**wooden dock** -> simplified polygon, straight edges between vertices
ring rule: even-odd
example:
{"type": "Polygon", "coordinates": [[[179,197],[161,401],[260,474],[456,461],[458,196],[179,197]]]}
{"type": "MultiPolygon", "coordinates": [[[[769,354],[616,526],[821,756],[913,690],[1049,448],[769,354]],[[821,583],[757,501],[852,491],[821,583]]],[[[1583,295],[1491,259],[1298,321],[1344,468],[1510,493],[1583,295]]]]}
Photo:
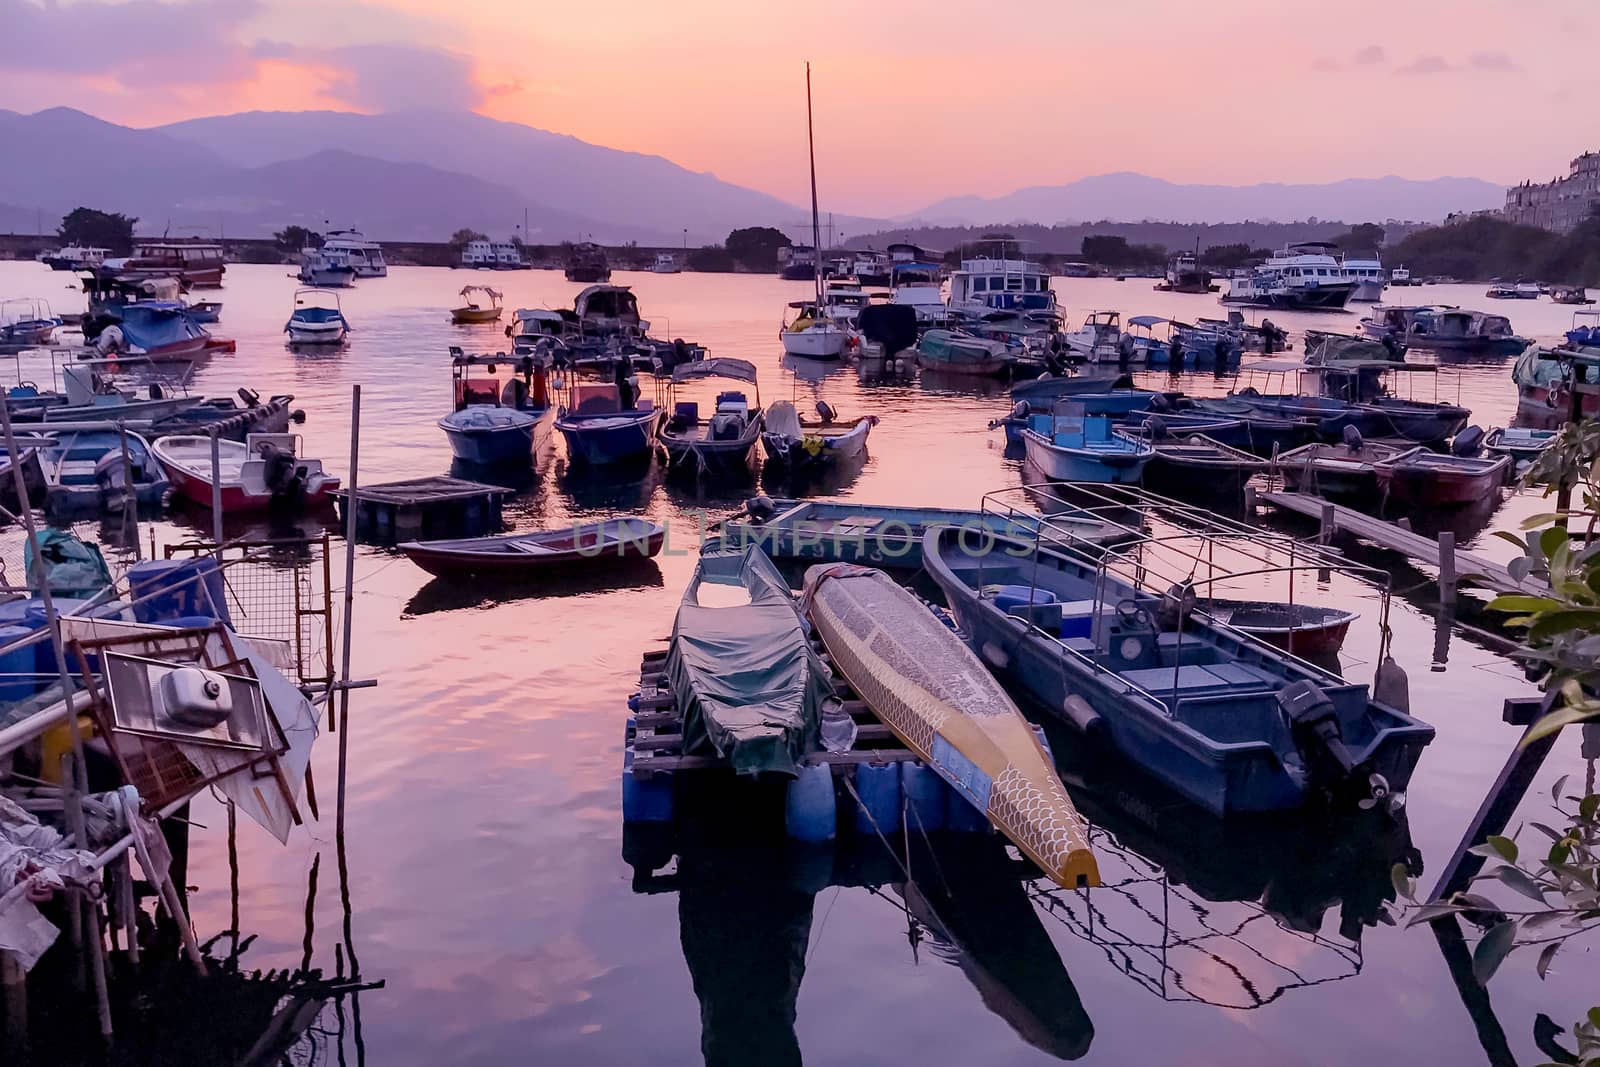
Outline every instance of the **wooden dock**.
{"type": "MultiPolygon", "coordinates": [[[[356,491],[356,528],[358,537],[383,543],[423,539],[478,536],[501,528],[503,499],[511,492],[501,487],[442,476],[437,476],[359,487],[356,491]]],[[[346,489],[335,492],[341,521],[347,521],[349,502],[346,489]]]]}
{"type": "MultiPolygon", "coordinates": [[[[682,721],[664,675],[666,650],[646,653],[641,662],[640,694],[636,700],[633,734],[627,740],[632,749],[632,774],[640,779],[676,772],[730,767],[726,759],[713,755],[693,755],[683,753],[682,721]]],[[[804,762],[810,765],[824,764],[837,768],[863,763],[880,764],[919,760],[917,754],[903,747],[887,726],[840,680],[835,680],[835,690],[857,727],[856,746],[844,753],[816,752],[805,757],[804,762]]]]}
{"type": "Polygon", "coordinates": [[[1529,581],[1518,582],[1503,565],[1472,552],[1455,548],[1453,534],[1444,531],[1434,540],[1406,528],[1350,508],[1331,503],[1318,496],[1286,491],[1271,491],[1260,494],[1259,499],[1272,506],[1317,520],[1322,523],[1324,537],[1340,530],[1439,569],[1442,594],[1448,602],[1459,584],[1470,584],[1497,592],[1541,592],[1539,584],[1529,581]]]}

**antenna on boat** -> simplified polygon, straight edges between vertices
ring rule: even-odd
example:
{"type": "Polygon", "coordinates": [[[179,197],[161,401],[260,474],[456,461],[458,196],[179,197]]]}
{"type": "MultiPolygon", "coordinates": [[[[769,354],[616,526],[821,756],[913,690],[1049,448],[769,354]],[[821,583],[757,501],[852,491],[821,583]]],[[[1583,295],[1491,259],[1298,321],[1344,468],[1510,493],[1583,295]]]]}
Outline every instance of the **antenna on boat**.
{"type": "Polygon", "coordinates": [[[820,239],[820,226],[815,166],[811,87],[811,68],[808,60],[806,66],[807,121],[808,131],[808,147],[812,216],[813,242],[813,267],[816,314],[821,315],[823,287],[822,276],[822,263],[820,239]]]}

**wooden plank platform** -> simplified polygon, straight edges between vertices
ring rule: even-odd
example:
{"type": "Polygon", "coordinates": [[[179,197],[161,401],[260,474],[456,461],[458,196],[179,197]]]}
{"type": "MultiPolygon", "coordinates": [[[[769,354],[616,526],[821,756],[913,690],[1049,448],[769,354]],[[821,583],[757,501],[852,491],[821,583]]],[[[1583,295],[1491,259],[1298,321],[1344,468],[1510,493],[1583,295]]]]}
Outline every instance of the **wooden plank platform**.
{"type": "Polygon", "coordinates": [[[1531,581],[1517,582],[1503,565],[1470,551],[1443,547],[1440,542],[1395,524],[1308,494],[1284,491],[1264,492],[1259,499],[1273,506],[1321,521],[1325,514],[1329,516],[1334,529],[1345,532],[1434,567],[1448,570],[1453,562],[1454,573],[1448,577],[1456,583],[1471,584],[1499,592],[1537,592],[1540,588],[1531,581]]]}
{"type": "MultiPolygon", "coordinates": [[[[502,504],[511,491],[502,487],[442,476],[437,476],[357,487],[357,536],[381,543],[420,539],[479,536],[499,530],[502,525],[502,504]]],[[[346,518],[349,502],[349,491],[339,490],[334,493],[341,520],[346,518]]]]}
{"type": "MultiPolygon", "coordinates": [[[[627,742],[632,751],[632,773],[639,779],[678,772],[729,768],[728,761],[716,755],[688,755],[682,752],[681,722],[663,672],[665,650],[645,653],[641,662],[641,689],[635,702],[634,728],[627,742]]],[[[844,710],[855,720],[857,732],[856,747],[846,753],[815,752],[803,758],[806,765],[825,765],[841,768],[863,764],[882,764],[919,759],[914,752],[901,746],[897,738],[841,680],[835,678],[835,689],[843,701],[844,710]]]]}

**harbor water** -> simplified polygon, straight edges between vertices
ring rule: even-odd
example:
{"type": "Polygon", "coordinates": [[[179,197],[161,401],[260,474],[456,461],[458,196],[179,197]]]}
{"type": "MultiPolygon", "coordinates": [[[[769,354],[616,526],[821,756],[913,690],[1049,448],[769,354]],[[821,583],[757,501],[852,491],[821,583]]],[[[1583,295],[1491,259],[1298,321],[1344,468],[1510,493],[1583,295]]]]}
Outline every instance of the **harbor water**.
{"type": "MultiPolygon", "coordinates": [[[[1411,712],[1438,728],[1410,786],[1404,832],[1357,819],[1336,826],[1219,828],[1139,781],[1106,778],[1053,743],[1079,807],[1094,824],[1104,888],[1067,893],[1021,877],[991,838],[942,859],[948,870],[892,869],[880,889],[788,877],[768,849],[709,844],[671,880],[638,884],[623,854],[620,783],[624,726],[643,651],[664,647],[706,520],[736,510],[755,484],[701,492],[651,469],[603,476],[569,465],[559,442],[505,505],[509,527],[525,531],[626,512],[668,524],[666,551],[618,580],[601,571],[506,585],[433,579],[391,549],[362,546],[355,563],[353,676],[381,682],[351,695],[347,832],[349,919],[335,885],[332,804],[282,846],[250,823],[237,833],[238,901],[232,900],[224,809],[209,795],[195,801],[188,871],[192,917],[202,942],[228,928],[236,906],[249,968],[334,967],[353,948],[365,976],[386,981],[337,1019],[325,1012],[324,1060],[379,1065],[787,1063],[870,1064],[1319,1064],[1543,1062],[1533,1034],[1541,1013],[1566,1027],[1594,1002],[1595,955],[1574,944],[1541,983],[1530,954],[1513,953],[1482,998],[1463,1000],[1449,954],[1431,932],[1378,921],[1397,861],[1431,886],[1520,734],[1500,720],[1503,700],[1535,692],[1518,666],[1439,607],[1430,575],[1383,551],[1351,547],[1353,556],[1393,573],[1393,652],[1410,679],[1411,712]]],[[[361,384],[360,483],[451,473],[451,452],[435,421],[449,409],[449,346],[504,351],[511,307],[569,306],[580,286],[544,270],[491,275],[404,267],[342,293],[349,344],[320,353],[291,352],[282,334],[296,284],[283,267],[229,266],[216,333],[239,344],[197,366],[192,388],[209,395],[294,393],[307,454],[348,475],[352,384],[361,384]],[[468,281],[503,288],[508,315],[496,326],[452,327],[447,313],[468,281]]],[[[810,486],[764,483],[770,495],[825,494],[868,503],[977,508],[984,493],[1024,483],[1023,465],[985,425],[1010,407],[1005,383],[786,362],[778,338],[781,313],[810,286],[766,276],[617,273],[612,282],[633,286],[654,336],[695,341],[759,367],[761,402],[792,398],[804,414],[824,399],[843,417],[879,415],[865,463],[810,486]]],[[[1091,311],[1221,318],[1215,297],[1153,292],[1149,280],[1057,279],[1069,328],[1091,311]]],[[[1510,424],[1516,404],[1509,360],[1446,363],[1415,395],[1462,402],[1482,427],[1510,424]]],[[[1541,302],[1485,302],[1479,285],[1390,290],[1392,302],[1452,303],[1510,314],[1518,333],[1553,342],[1570,325],[1570,309],[1541,302]]],[[[1550,785],[1563,774],[1592,787],[1600,740],[1566,732],[1510,825],[1550,818],[1550,785]]],[[[1341,656],[1347,678],[1370,684],[1380,654],[1376,601],[1345,584],[1295,589],[1363,612],[1341,656]]],[[[1456,519],[1462,543],[1501,560],[1514,550],[1492,535],[1549,506],[1525,491],[1493,510],[1456,519]]],[[[82,307],[64,278],[33,263],[0,263],[0,295],[46,297],[58,313],[82,307]]],[[[1140,381],[1216,395],[1243,383],[1233,378],[1141,371],[1140,381]]],[[[1354,331],[1361,313],[1271,315],[1297,342],[1305,327],[1354,331]]],[[[157,543],[209,536],[209,515],[197,511],[153,524],[157,543]]],[[[335,782],[336,738],[325,735],[313,758],[319,783],[335,782]]],[[[683,396],[707,404],[718,382],[683,396]]],[[[1461,620],[1485,625],[1468,603],[1461,620]]]]}

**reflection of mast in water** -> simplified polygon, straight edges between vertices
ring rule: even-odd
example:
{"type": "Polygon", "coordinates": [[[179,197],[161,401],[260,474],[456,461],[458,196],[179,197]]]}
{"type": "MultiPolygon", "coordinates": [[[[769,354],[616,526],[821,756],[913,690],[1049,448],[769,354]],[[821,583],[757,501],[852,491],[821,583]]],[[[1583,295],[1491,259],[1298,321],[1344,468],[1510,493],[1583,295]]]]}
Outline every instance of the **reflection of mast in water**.
{"type": "Polygon", "coordinates": [[[708,852],[680,859],[678,886],[681,943],[701,1010],[703,1056],[708,1067],[730,1064],[759,1064],[770,1067],[801,1064],[802,1060],[795,1032],[796,1002],[804,972],[815,894],[787,885],[780,864],[752,864],[748,852],[708,852]]]}
{"type": "Polygon", "coordinates": [[[1093,1025],[1056,950],[1023,888],[1024,880],[1039,876],[1036,868],[1011,861],[997,836],[953,835],[938,844],[931,862],[912,862],[916,880],[896,886],[910,915],[923,925],[934,940],[935,954],[959,966],[979,993],[984,1005],[1031,1045],[1062,1059],[1077,1059],[1087,1052],[1094,1036],[1093,1025]]]}
{"type": "Polygon", "coordinates": [[[1119,970],[1166,1001],[1192,1001],[1239,1009],[1261,1008],[1292,989],[1351,978],[1362,969],[1361,931],[1378,921],[1394,892],[1390,873],[1395,862],[1415,863],[1406,824],[1375,811],[1324,823],[1315,820],[1230,826],[1197,809],[1118,784],[1099,782],[1092,791],[1063,771],[1073,802],[1094,825],[1090,837],[1102,867],[1102,886],[1072,893],[1034,886],[1029,893],[1045,913],[1076,936],[1099,947],[1119,970]],[[1340,921],[1335,936],[1322,933],[1325,912],[1337,904],[1340,921]]]}

